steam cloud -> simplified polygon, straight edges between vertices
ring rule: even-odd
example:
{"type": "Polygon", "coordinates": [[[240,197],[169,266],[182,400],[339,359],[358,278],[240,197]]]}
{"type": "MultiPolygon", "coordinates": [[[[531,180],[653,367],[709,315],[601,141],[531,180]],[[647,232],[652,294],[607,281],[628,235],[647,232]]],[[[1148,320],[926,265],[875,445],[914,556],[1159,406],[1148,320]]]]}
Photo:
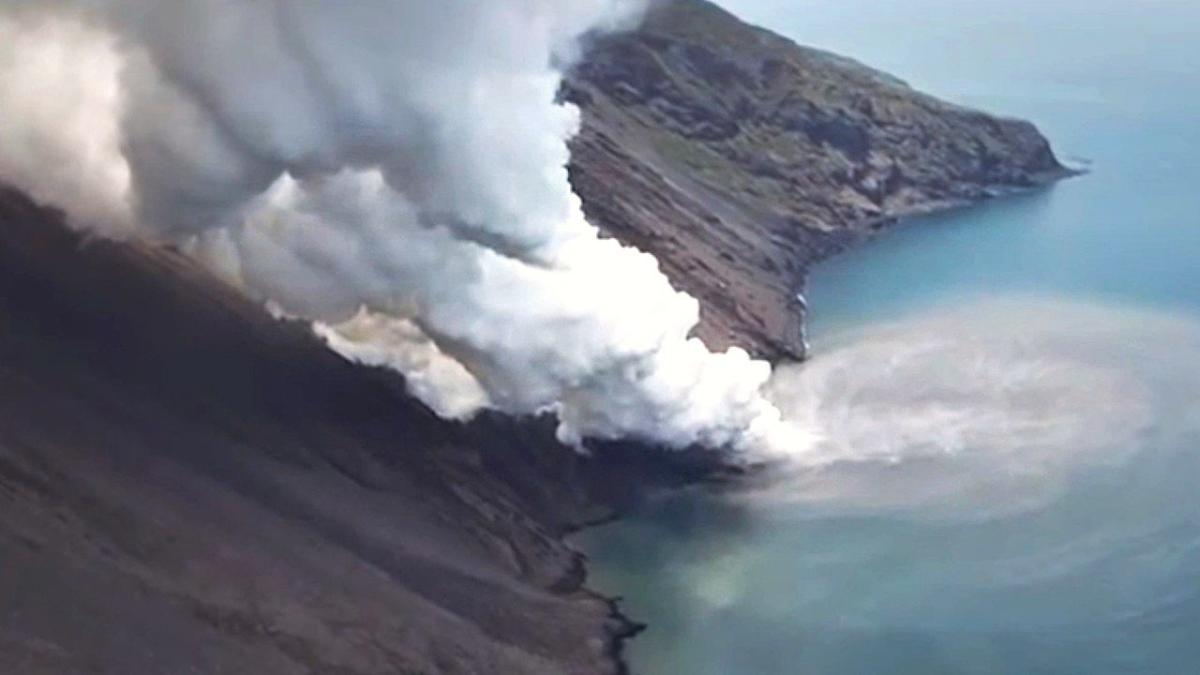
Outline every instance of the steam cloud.
{"type": "Polygon", "coordinates": [[[771,369],[737,349],[714,354],[688,335],[698,320],[698,303],[670,286],[651,256],[597,236],[566,181],[567,141],[578,125],[578,110],[554,102],[564,64],[581,34],[634,22],[640,10],[636,0],[360,0],[350,3],[327,0],[145,2],[141,0],[0,0],[0,177],[66,209],[77,222],[105,234],[142,236],[185,243],[195,256],[284,312],[312,320],[332,347],[353,358],[402,370],[414,392],[445,416],[466,417],[484,405],[515,413],[557,412],[562,441],[629,436],[677,447],[697,444],[759,450],[797,443],[761,391],[771,369]]]}
{"type": "Polygon", "coordinates": [[[820,437],[790,469],[775,473],[760,495],[834,512],[904,512],[944,518],[985,518],[1039,508],[1066,490],[1073,478],[1096,466],[1121,466],[1145,453],[1170,448],[1194,448],[1200,433],[1200,321],[1186,314],[1050,296],[1019,295],[966,298],[890,322],[879,322],[828,338],[823,352],[803,367],[778,368],[767,392],[791,422],[816,430],[820,437]]]}

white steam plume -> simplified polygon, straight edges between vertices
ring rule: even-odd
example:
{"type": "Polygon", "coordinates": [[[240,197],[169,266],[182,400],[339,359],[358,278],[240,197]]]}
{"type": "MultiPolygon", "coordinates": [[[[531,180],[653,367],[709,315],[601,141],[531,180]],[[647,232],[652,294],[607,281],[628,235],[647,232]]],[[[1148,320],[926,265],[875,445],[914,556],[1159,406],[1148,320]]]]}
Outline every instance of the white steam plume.
{"type": "Polygon", "coordinates": [[[578,110],[554,103],[563,63],[579,35],[636,19],[638,0],[356,0],[191,0],[183,3],[134,0],[8,0],[0,3],[0,37],[7,38],[0,62],[0,176],[68,209],[81,223],[124,224],[143,235],[185,242],[198,257],[284,311],[313,320],[334,348],[355,358],[396,367],[410,375],[412,389],[445,415],[462,417],[484,404],[514,413],[557,412],[563,441],[629,436],[677,447],[695,444],[762,450],[796,442],[760,390],[771,370],[737,349],[714,355],[689,334],[699,319],[697,301],[672,289],[651,256],[598,237],[566,181],[567,141],[578,125],[578,110]],[[20,49],[53,55],[56,62],[26,58],[20,49]],[[92,64],[74,72],[67,64],[92,64]]]}
{"type": "Polygon", "coordinates": [[[122,235],[130,221],[128,195],[130,176],[128,166],[120,154],[119,109],[121,95],[118,78],[121,62],[112,36],[92,30],[77,21],[32,15],[0,16],[0,178],[40,200],[70,207],[72,217],[91,230],[108,235],[122,235]]]}

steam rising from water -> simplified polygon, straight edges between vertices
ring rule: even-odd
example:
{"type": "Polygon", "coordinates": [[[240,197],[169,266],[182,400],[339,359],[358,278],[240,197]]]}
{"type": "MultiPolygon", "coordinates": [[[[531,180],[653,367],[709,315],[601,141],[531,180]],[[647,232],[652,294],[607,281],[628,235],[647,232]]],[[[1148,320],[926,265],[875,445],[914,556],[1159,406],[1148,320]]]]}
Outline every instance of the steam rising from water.
{"type": "Polygon", "coordinates": [[[760,494],[776,499],[801,500],[817,507],[871,511],[922,508],[928,512],[985,514],[1033,507],[1044,502],[1075,473],[1090,467],[1124,463],[1154,435],[1196,433],[1200,428],[1200,322],[1151,311],[1036,297],[1018,297],[971,302],[840,336],[804,365],[778,371],[768,393],[789,420],[814,430],[820,437],[813,448],[799,455],[787,475],[760,494]]]}
{"type": "Polygon", "coordinates": [[[76,222],[101,232],[174,240],[230,279],[283,311],[313,320],[333,348],[353,358],[394,367],[409,375],[412,390],[445,416],[464,417],[485,405],[516,413],[557,411],[562,439],[631,436],[679,447],[696,443],[749,450],[797,445],[760,391],[771,369],[737,349],[714,355],[688,335],[699,319],[697,301],[672,289],[652,257],[598,236],[567,183],[567,139],[578,126],[578,110],[554,103],[561,73],[582,33],[631,24],[640,13],[640,0],[278,1],[0,0],[0,177],[68,210],[76,222]]]}
{"type": "Polygon", "coordinates": [[[786,413],[818,426],[824,435],[817,452],[764,475],[764,484],[741,491],[675,495],[647,512],[589,537],[597,584],[630,597],[630,608],[654,627],[645,641],[634,643],[632,660],[648,671],[700,673],[1028,673],[1182,673],[1194,670],[1200,615],[1200,506],[1195,483],[1200,471],[1200,318],[1107,305],[1024,297],[949,306],[817,341],[814,361],[779,373],[771,388],[786,413]]]}

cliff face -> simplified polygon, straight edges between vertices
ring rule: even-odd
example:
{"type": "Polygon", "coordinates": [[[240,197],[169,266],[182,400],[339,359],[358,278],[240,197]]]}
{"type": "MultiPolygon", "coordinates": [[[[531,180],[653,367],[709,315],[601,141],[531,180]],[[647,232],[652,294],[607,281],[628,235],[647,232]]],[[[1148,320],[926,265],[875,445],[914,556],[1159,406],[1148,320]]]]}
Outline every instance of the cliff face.
{"type": "Polygon", "coordinates": [[[900,216],[980,200],[1001,190],[1034,186],[1066,175],[1046,141],[1029,122],[1000,118],[949,104],[915,91],[897,79],[838,56],[808,48],[747,24],[704,0],[668,0],[655,6],[639,31],[597,38],[564,87],[564,96],[583,108],[583,131],[573,143],[572,180],[591,218],[614,236],[655,254],[674,284],[702,301],[702,325],[698,334],[713,348],[739,345],[771,360],[803,357],[803,308],[796,298],[807,268],[857,237],[900,216]]]}

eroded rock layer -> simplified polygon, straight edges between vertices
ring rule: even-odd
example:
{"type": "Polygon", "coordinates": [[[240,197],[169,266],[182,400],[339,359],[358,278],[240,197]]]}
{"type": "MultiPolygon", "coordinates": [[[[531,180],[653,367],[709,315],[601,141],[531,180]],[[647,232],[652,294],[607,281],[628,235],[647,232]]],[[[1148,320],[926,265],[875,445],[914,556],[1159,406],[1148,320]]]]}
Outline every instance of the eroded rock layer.
{"type": "Polygon", "coordinates": [[[914,90],[897,79],[840,56],[800,46],[773,33],[748,25],[705,0],[671,0],[657,4],[638,31],[598,38],[569,78],[563,95],[584,108],[583,130],[573,145],[572,180],[591,218],[614,236],[655,254],[674,284],[702,301],[701,337],[714,349],[737,344],[771,360],[803,357],[803,306],[796,297],[807,269],[857,237],[905,215],[977,201],[1006,190],[1036,186],[1066,175],[1045,138],[1028,122],[997,117],[944,102],[914,90]]]}

